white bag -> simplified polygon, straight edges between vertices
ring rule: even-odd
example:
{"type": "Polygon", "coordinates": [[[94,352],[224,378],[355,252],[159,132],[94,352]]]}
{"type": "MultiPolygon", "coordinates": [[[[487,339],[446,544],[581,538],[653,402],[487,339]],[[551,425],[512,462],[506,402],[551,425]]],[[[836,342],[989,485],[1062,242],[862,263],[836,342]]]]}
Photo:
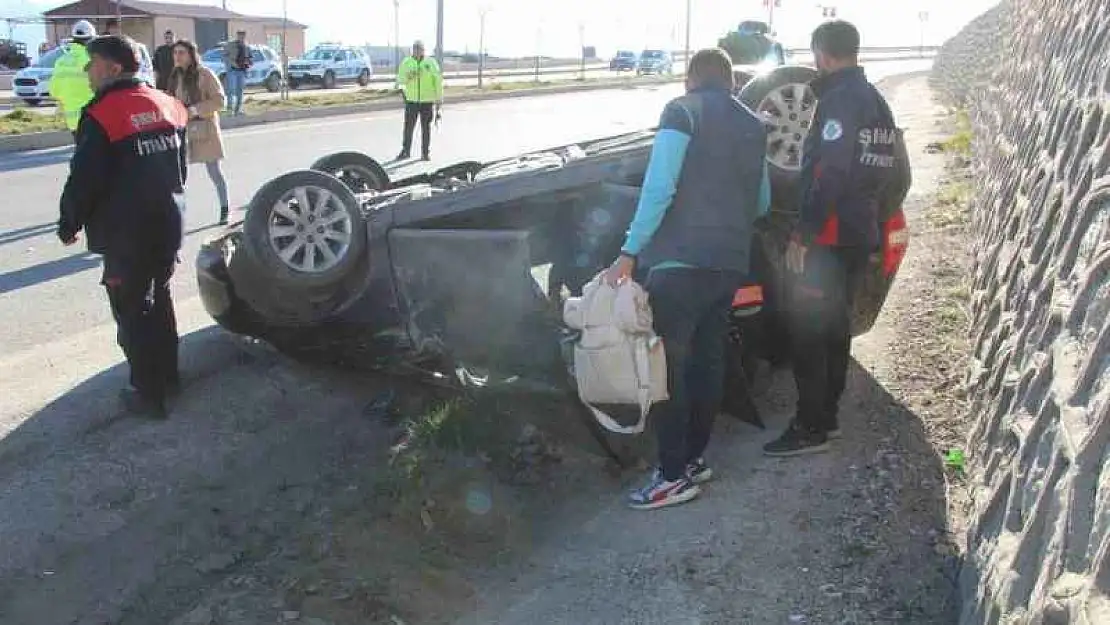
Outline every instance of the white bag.
{"type": "Polygon", "coordinates": [[[582,333],[574,348],[574,370],[579,396],[602,426],[616,434],[638,434],[644,431],[648,413],[653,403],[669,399],[665,353],[662,342],[654,333],[647,293],[635,282],[627,281],[615,287],[607,285],[600,274],[584,287],[582,297],[568,299],[564,306],[564,322],[571,328],[582,333]],[[623,426],[596,408],[594,404],[636,405],[640,407],[640,418],[634,426],[623,426]]]}

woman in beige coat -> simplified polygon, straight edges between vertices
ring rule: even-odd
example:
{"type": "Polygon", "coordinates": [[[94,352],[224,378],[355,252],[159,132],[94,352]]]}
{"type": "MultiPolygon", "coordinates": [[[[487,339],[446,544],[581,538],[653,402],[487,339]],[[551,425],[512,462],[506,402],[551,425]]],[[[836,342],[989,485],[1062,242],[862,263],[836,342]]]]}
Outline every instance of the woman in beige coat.
{"type": "Polygon", "coordinates": [[[167,91],[183,102],[188,109],[190,119],[187,130],[189,163],[204,163],[210,178],[215,186],[220,203],[219,224],[226,225],[228,221],[229,205],[227,184],[220,164],[224,156],[224,146],[219,121],[219,111],[223,109],[226,99],[222,84],[214,73],[200,63],[197,48],[191,41],[179,40],[173,46],[174,67],[167,84],[167,91]]]}

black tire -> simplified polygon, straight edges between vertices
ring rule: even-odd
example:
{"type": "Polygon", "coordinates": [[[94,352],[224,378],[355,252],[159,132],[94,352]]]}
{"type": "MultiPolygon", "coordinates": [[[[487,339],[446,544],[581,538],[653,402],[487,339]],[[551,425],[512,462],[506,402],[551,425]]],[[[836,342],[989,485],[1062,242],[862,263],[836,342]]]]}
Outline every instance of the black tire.
{"type": "Polygon", "coordinates": [[[369,69],[363,69],[360,73],[357,81],[360,87],[364,87],[368,86],[370,82],[371,77],[369,69]]]}
{"type": "Polygon", "coordinates": [[[37,107],[41,105],[42,101],[41,99],[32,98],[30,99],[24,99],[25,104],[30,107],[37,107]]]}
{"type": "MultiPolygon", "coordinates": [[[[265,274],[265,279],[280,285],[298,289],[314,289],[337,284],[343,281],[366,253],[367,235],[359,201],[343,182],[331,175],[319,171],[303,170],[285,174],[266,183],[251,199],[243,227],[243,239],[246,252],[255,261],[265,274]],[[330,193],[337,202],[324,207],[333,211],[343,211],[347,219],[342,228],[349,228],[349,242],[346,248],[334,249],[329,242],[328,249],[338,257],[327,268],[308,271],[293,266],[297,258],[301,258],[301,264],[309,264],[308,253],[312,254],[312,265],[325,255],[314,242],[315,232],[308,235],[310,245],[301,245],[302,254],[294,254],[288,263],[280,257],[271,238],[271,226],[287,228],[299,225],[286,217],[275,213],[275,205],[298,188],[306,188],[306,196],[310,203],[319,197],[321,190],[330,193]]],[[[277,236],[283,241],[300,235],[277,236]]]]}
{"type": "Polygon", "coordinates": [[[292,90],[297,90],[300,86],[300,81],[291,79],[288,82],[289,88],[292,90]]]}
{"type": "Polygon", "coordinates": [[[369,191],[383,191],[390,187],[390,179],[388,174],[377,161],[366,155],[356,152],[340,152],[320,158],[309,169],[327,173],[338,178],[354,193],[361,193],[369,191]]]}
{"type": "Polygon", "coordinates": [[[265,87],[267,91],[272,93],[280,91],[281,87],[281,76],[276,72],[272,72],[267,78],[265,82],[265,87]]]}
{"type": "Polygon", "coordinates": [[[754,77],[740,90],[739,97],[746,105],[758,114],[768,111],[774,115],[773,119],[782,121],[782,125],[768,124],[792,131],[788,134],[784,132],[768,137],[768,167],[774,207],[778,210],[796,213],[799,208],[798,186],[804,137],[816,107],[816,99],[807,85],[818,76],[815,69],[799,66],[783,66],[775,69],[764,75],[754,77]],[[790,85],[804,85],[806,92],[800,103],[787,99],[788,110],[780,111],[766,100],[772,93],[790,85]],[[788,116],[797,116],[793,120],[788,116]],[[777,156],[783,157],[780,161],[777,156]]]}
{"type": "Polygon", "coordinates": [[[331,89],[335,88],[336,84],[336,78],[335,74],[331,71],[327,71],[324,75],[322,81],[322,85],[324,89],[331,89]]]}

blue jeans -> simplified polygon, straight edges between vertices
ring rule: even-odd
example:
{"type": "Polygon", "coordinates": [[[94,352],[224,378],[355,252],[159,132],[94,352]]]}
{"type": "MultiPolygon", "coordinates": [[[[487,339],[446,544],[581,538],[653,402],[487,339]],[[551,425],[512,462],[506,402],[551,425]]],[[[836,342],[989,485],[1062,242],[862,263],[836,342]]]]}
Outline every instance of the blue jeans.
{"type": "Polygon", "coordinates": [[[651,271],[645,283],[654,317],[654,330],[664,340],[670,399],[653,405],[651,415],[655,422],[660,466],[666,480],[677,480],[682,476],[688,463],[702,456],[708,444],[716,415],[721,405],[725,371],[725,348],[729,326],[729,313],[735,292],[743,284],[743,275],[738,272],[692,268],[665,268],[651,271]]]}
{"type": "Polygon", "coordinates": [[[246,72],[242,70],[229,70],[226,74],[226,84],[228,104],[228,110],[237,113],[241,112],[246,82],[246,72]]]}

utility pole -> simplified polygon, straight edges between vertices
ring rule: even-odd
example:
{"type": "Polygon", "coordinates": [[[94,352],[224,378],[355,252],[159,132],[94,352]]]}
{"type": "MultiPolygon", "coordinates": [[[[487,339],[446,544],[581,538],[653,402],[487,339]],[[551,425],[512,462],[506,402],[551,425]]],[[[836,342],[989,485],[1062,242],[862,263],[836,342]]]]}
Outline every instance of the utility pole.
{"type": "Polygon", "coordinates": [[[289,100],[289,85],[288,76],[287,39],[288,22],[287,7],[287,0],[282,0],[283,21],[282,26],[281,51],[282,70],[281,93],[281,100],[289,100]]]}
{"type": "Polygon", "coordinates": [[[478,54],[478,88],[482,90],[483,84],[483,78],[485,59],[485,53],[484,40],[486,17],[490,9],[488,6],[482,6],[479,10],[480,24],[478,54]]]}
{"type": "MultiPolygon", "coordinates": [[[[686,12],[685,35],[684,62],[684,68],[688,69],[690,61],[691,49],[690,43],[691,35],[692,2],[692,0],[686,0],[686,12]]],[[[685,69],[683,73],[687,73],[685,69]]]]}
{"type": "Polygon", "coordinates": [[[585,25],[584,21],[579,21],[578,25],[580,44],[580,80],[584,81],[586,77],[585,74],[586,59],[585,54],[585,25]]]}
{"type": "Polygon", "coordinates": [[[922,57],[924,57],[925,37],[925,25],[929,18],[929,11],[922,11],[918,14],[920,26],[920,37],[919,44],[920,48],[919,52],[922,57]]]}
{"type": "Polygon", "coordinates": [[[534,62],[534,82],[538,84],[540,81],[541,55],[542,24],[537,24],[536,35],[535,64],[534,62]]]}
{"type": "Polygon", "coordinates": [[[444,45],[444,0],[437,0],[436,38],[436,43],[435,58],[442,69],[443,65],[444,45]]]}
{"type": "Polygon", "coordinates": [[[781,0],[764,0],[764,4],[768,9],[768,24],[769,28],[773,30],[775,9],[777,7],[781,7],[781,0]]]}

